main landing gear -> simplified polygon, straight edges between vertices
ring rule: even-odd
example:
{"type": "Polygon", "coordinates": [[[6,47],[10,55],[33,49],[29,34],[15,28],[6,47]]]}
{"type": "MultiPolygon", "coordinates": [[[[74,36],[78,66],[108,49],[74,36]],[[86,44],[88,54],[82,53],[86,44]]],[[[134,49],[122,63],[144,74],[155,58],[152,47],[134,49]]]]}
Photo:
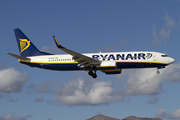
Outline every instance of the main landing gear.
{"type": "Polygon", "coordinates": [[[87,73],[94,78],[98,78],[97,77],[96,71],[93,72],[92,70],[87,73]]]}

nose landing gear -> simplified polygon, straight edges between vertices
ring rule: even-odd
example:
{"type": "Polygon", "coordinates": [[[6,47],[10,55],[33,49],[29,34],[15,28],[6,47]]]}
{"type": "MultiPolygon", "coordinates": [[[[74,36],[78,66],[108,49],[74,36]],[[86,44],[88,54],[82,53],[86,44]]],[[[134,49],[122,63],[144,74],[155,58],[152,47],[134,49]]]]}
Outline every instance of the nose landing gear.
{"type": "Polygon", "coordinates": [[[156,72],[158,74],[160,74],[160,72],[158,68],[156,72]]]}
{"type": "Polygon", "coordinates": [[[87,73],[94,78],[98,78],[97,77],[96,71],[93,72],[92,70],[87,73]]]}

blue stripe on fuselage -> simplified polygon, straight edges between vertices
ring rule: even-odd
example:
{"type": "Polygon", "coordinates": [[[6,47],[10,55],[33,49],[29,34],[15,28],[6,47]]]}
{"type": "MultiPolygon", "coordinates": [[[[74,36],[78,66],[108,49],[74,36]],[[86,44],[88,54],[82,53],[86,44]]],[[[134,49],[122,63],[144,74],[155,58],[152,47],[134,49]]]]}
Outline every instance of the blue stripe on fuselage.
{"type": "Polygon", "coordinates": [[[148,68],[155,67],[164,66],[168,65],[168,64],[157,62],[152,62],[154,63],[148,62],[135,62],[131,61],[133,62],[116,62],[117,68],[125,69],[128,68],[148,68]]]}

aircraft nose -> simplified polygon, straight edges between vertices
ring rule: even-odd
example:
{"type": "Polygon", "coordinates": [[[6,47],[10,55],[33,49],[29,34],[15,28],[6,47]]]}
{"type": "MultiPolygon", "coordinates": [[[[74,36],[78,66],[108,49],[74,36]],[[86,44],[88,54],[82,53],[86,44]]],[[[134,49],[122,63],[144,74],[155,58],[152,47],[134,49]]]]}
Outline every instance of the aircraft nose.
{"type": "Polygon", "coordinates": [[[169,60],[169,64],[171,64],[175,62],[176,61],[172,58],[169,58],[168,62],[169,60]]]}

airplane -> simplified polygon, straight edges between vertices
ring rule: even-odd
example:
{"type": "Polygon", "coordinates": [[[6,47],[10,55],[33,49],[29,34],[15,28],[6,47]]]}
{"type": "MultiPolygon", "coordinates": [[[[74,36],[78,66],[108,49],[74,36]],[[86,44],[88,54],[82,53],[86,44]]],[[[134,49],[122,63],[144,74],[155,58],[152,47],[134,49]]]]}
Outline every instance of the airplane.
{"type": "Polygon", "coordinates": [[[155,52],[143,51],[124,52],[120,52],[92,53],[81,54],[68,49],[60,44],[56,38],[57,37],[53,36],[56,46],[60,49],[69,54],[65,54],[57,55],[45,52],[40,51],[24,33],[18,28],[14,29],[14,30],[19,49],[20,55],[16,55],[11,53],[6,53],[18,59],[20,63],[34,67],[51,70],[64,71],[72,71],[76,70],[87,71],[89,75],[96,79],[97,76],[96,71],[103,71],[101,72],[108,74],[106,75],[121,74],[121,69],[145,68],[157,68],[156,74],[160,73],[159,69],[164,68],[168,65],[172,64],[175,60],[173,58],[169,57],[164,53],[155,52]]]}

